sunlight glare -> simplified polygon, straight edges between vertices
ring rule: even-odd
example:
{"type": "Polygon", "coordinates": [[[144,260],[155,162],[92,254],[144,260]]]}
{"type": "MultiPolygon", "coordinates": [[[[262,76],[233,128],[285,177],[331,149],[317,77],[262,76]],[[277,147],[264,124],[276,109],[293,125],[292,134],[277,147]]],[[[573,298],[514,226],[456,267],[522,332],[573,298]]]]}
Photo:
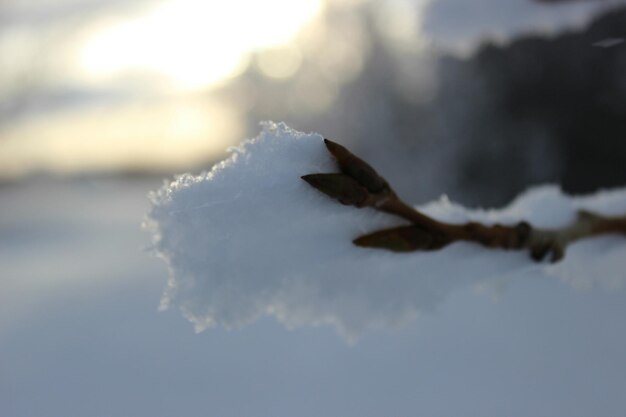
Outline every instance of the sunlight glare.
{"type": "Polygon", "coordinates": [[[16,177],[38,170],[63,174],[81,171],[92,171],[150,169],[181,169],[201,164],[222,153],[242,134],[238,113],[222,103],[201,98],[172,98],[168,100],[143,100],[122,105],[88,108],[79,111],[59,112],[48,117],[0,130],[0,134],[4,140],[0,142],[0,177],[16,177]]]}
{"type": "Polygon", "coordinates": [[[231,0],[227,2],[220,2],[193,0],[168,0],[146,14],[123,20],[103,22],[95,27],[79,49],[79,66],[90,76],[97,79],[105,79],[135,73],[152,73],[168,77],[178,89],[195,89],[214,85],[241,72],[246,67],[250,52],[258,50],[286,45],[292,40],[299,30],[319,12],[322,0],[267,0],[263,1],[247,0],[231,0]]]}
{"type": "Polygon", "coordinates": [[[295,45],[290,45],[284,47],[269,49],[262,52],[258,57],[258,67],[265,76],[276,79],[284,79],[289,78],[295,74],[300,67],[302,62],[302,55],[299,49],[295,45]]]}

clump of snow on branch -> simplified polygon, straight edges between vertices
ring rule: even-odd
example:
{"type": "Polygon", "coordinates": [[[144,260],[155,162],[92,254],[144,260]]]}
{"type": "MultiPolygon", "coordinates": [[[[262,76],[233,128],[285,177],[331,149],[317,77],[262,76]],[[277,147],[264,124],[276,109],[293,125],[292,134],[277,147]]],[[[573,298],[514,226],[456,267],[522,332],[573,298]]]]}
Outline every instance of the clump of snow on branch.
{"type": "MultiPolygon", "coordinates": [[[[367,328],[400,325],[434,309],[451,293],[468,286],[481,286],[510,278],[537,276],[557,277],[579,288],[600,284],[609,287],[621,287],[625,281],[626,240],[619,236],[607,236],[580,241],[569,247],[566,260],[554,265],[532,263],[525,251],[490,250],[472,243],[458,243],[434,252],[397,253],[355,247],[351,240],[362,234],[405,223],[401,220],[369,208],[361,209],[341,205],[310,187],[299,177],[312,173],[337,171],[335,163],[324,146],[322,135],[297,132],[284,124],[265,123],[261,134],[233,149],[229,158],[199,176],[184,174],[151,195],[152,205],[146,225],[153,235],[153,249],[169,266],[170,278],[162,299],[162,307],[178,306],[199,332],[211,326],[238,327],[266,315],[273,316],[288,327],[325,324],[333,325],[344,337],[353,338],[367,328]]],[[[609,215],[621,215],[626,212],[626,190],[608,191],[585,197],[566,196],[555,186],[543,186],[529,190],[502,210],[467,209],[453,203],[445,197],[420,207],[421,211],[437,219],[453,222],[514,223],[524,219],[539,227],[560,227],[573,220],[577,209],[583,208],[609,215]]]]}

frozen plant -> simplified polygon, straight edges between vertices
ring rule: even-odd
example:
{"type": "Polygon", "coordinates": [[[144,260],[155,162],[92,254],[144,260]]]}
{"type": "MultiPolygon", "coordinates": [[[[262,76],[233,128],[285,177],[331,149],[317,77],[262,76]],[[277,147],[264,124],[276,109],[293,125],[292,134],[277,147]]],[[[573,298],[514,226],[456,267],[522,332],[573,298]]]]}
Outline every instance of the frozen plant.
{"type": "Polygon", "coordinates": [[[309,184],[345,205],[353,205],[359,208],[368,207],[398,216],[409,221],[410,225],[385,229],[359,237],[353,241],[357,246],[382,248],[394,251],[436,250],[458,241],[476,242],[487,247],[509,249],[529,249],[533,259],[540,262],[550,253],[552,263],[561,260],[564,256],[567,245],[579,239],[597,235],[616,233],[626,235],[626,216],[616,217],[608,217],[585,210],[579,210],[576,220],[565,227],[554,229],[541,229],[532,227],[527,221],[521,221],[514,226],[496,225],[486,225],[476,222],[470,222],[460,225],[441,222],[421,213],[401,200],[386,181],[367,163],[354,155],[344,147],[328,139],[324,139],[326,146],[337,162],[341,173],[311,174],[301,177],[309,184]]]}
{"type": "MultiPolygon", "coordinates": [[[[166,262],[171,275],[162,298],[162,308],[177,306],[199,331],[212,326],[236,328],[268,315],[290,328],[305,325],[330,325],[350,339],[371,327],[396,327],[435,309],[453,293],[472,287],[497,293],[512,280],[535,278],[556,278],[579,289],[598,285],[611,289],[625,286],[626,241],[621,235],[607,234],[569,244],[566,257],[559,263],[531,263],[523,250],[503,250],[506,233],[519,233],[521,220],[529,223],[524,229],[529,235],[538,230],[566,230],[568,224],[576,224],[577,212],[585,210],[607,219],[626,213],[626,188],[577,197],[566,195],[554,184],[531,188],[505,207],[497,209],[467,209],[444,197],[416,207],[401,202],[384,179],[341,147],[326,142],[320,134],[298,132],[281,123],[266,123],[261,134],[232,149],[230,157],[200,175],[182,174],[151,195],[152,206],[146,223],[152,235],[153,251],[166,262]],[[352,243],[355,238],[365,246],[439,248],[431,251],[398,252],[358,247],[352,243]],[[348,205],[342,205],[311,188],[312,183],[348,205]],[[490,249],[474,243],[495,234],[490,249]]],[[[554,253],[551,244],[545,252],[554,253]]]]}

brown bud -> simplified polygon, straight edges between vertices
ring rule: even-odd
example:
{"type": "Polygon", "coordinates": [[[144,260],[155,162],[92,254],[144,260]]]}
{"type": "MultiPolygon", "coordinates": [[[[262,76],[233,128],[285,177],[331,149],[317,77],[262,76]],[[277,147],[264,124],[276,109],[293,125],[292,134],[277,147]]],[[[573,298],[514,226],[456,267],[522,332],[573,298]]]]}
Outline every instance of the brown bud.
{"type": "Polygon", "coordinates": [[[534,244],[531,248],[530,254],[532,259],[537,262],[541,262],[546,256],[550,251],[551,245],[549,241],[545,241],[538,243],[534,244]]]}
{"type": "Polygon", "coordinates": [[[559,243],[557,243],[552,246],[552,251],[551,255],[550,262],[554,263],[558,262],[564,258],[565,254],[565,246],[559,243]]]}
{"type": "Polygon", "coordinates": [[[399,252],[403,252],[419,250],[435,250],[443,247],[450,243],[450,239],[443,234],[429,231],[417,225],[412,225],[383,230],[359,237],[352,242],[356,245],[362,247],[381,248],[399,252]]]}
{"type": "Polygon", "coordinates": [[[565,247],[562,243],[557,240],[546,240],[536,244],[531,247],[531,258],[537,262],[541,262],[547,255],[550,255],[550,262],[555,263],[559,261],[564,258],[565,254],[565,247]]]}
{"type": "Polygon", "coordinates": [[[379,193],[391,189],[386,181],[367,163],[354,155],[344,147],[328,139],[324,139],[327,148],[334,157],[343,173],[351,177],[363,186],[373,193],[379,193]]]}
{"type": "Polygon", "coordinates": [[[344,174],[330,173],[328,174],[313,174],[302,176],[301,178],[318,190],[346,205],[353,205],[359,207],[364,207],[369,196],[369,191],[352,178],[344,174]]]}
{"type": "Polygon", "coordinates": [[[520,221],[515,227],[515,234],[516,232],[515,242],[513,247],[518,248],[524,247],[527,243],[530,238],[532,231],[532,227],[529,223],[525,221],[520,221]]]}

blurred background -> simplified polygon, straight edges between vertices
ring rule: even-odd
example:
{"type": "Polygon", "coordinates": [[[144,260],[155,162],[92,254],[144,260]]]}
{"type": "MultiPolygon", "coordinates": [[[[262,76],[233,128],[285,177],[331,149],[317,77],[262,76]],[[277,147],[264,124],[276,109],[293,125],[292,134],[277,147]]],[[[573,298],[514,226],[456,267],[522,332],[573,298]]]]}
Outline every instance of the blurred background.
{"type": "Polygon", "coordinates": [[[0,178],[7,183],[44,175],[68,177],[106,175],[159,174],[206,169],[224,156],[226,147],[257,134],[260,120],[285,121],[296,129],[317,132],[347,144],[385,172],[406,198],[416,203],[445,193],[468,205],[501,205],[532,183],[557,182],[570,192],[581,193],[624,184],[626,108],[626,3],[619,1],[482,0],[471,5],[461,0],[282,0],[213,2],[190,0],[3,0],[0,4],[0,178]]]}
{"type": "MultiPolygon", "coordinates": [[[[190,325],[177,315],[164,317],[155,312],[167,275],[164,265],[142,251],[150,242],[139,226],[150,205],[145,195],[177,172],[202,172],[224,157],[227,147],[258,134],[260,120],[284,121],[297,130],[318,132],[346,145],[377,168],[407,201],[418,204],[445,194],[467,206],[501,206],[532,184],[555,182],[571,193],[585,193],[626,184],[626,1],[612,0],[227,0],[0,0],[0,413],[4,415],[132,415],[179,415],[183,402],[192,415],[206,415],[206,390],[189,387],[189,377],[204,384],[206,374],[232,375],[214,400],[220,404],[233,396],[242,356],[251,354],[236,344],[257,345],[265,330],[234,336],[220,332],[195,340],[190,325]],[[223,345],[218,356],[197,360],[215,336],[223,345]],[[183,388],[172,396],[162,374],[168,374],[183,388]],[[129,384],[144,388],[129,395],[129,384]],[[74,393],[82,394],[83,401],[72,401],[74,393]]],[[[346,353],[324,332],[329,364],[365,369],[380,356],[369,349],[356,358],[341,359],[346,353]]],[[[479,407],[504,385],[496,372],[489,386],[460,381],[456,394],[463,393],[479,407]]],[[[535,357],[499,352],[500,369],[511,370],[509,381],[518,380],[535,357]]],[[[286,336],[274,324],[269,333],[295,348],[317,344],[320,330],[286,336]]],[[[603,415],[578,403],[587,397],[564,392],[554,398],[554,409],[570,404],[570,415],[603,415]]],[[[445,314],[432,329],[437,336],[462,327],[482,332],[479,322],[460,325],[445,314]]],[[[406,398],[379,403],[406,416],[416,401],[427,401],[407,391],[406,398]]],[[[588,363],[582,345],[564,336],[556,342],[582,363],[588,363]]],[[[562,383],[558,369],[545,380],[543,394],[562,383]]],[[[341,400],[331,391],[322,401],[334,415],[341,400]]],[[[572,381],[591,381],[584,368],[563,362],[563,369],[583,369],[572,381]]],[[[532,397],[514,390],[521,414],[532,397]]],[[[455,351],[441,357],[439,372],[455,362],[455,351]]],[[[405,358],[413,350],[397,355],[393,344],[380,343],[391,357],[405,358]]],[[[246,378],[253,392],[269,385],[263,380],[246,378]]],[[[440,352],[439,338],[413,340],[422,346],[432,339],[434,355],[440,352]]],[[[334,369],[315,362],[313,352],[307,371],[334,369]]],[[[556,319],[552,328],[532,323],[525,327],[550,330],[563,328],[556,319]]],[[[338,389],[365,383],[366,377],[350,379],[338,389]]],[[[592,369],[621,370],[608,360],[592,369]]],[[[353,391],[353,397],[378,399],[362,389],[353,391]]],[[[619,409],[621,391],[605,406],[619,409]]],[[[557,292],[576,307],[580,300],[557,292]]],[[[612,305],[598,294],[596,306],[612,305]]],[[[407,361],[385,369],[403,371],[407,361]]],[[[513,415],[496,407],[493,415],[513,415]]],[[[493,325],[500,330],[511,323],[504,321],[493,325]]],[[[476,362],[480,375],[487,368],[476,362]]],[[[367,415],[358,410],[344,415],[367,415]]]]}

